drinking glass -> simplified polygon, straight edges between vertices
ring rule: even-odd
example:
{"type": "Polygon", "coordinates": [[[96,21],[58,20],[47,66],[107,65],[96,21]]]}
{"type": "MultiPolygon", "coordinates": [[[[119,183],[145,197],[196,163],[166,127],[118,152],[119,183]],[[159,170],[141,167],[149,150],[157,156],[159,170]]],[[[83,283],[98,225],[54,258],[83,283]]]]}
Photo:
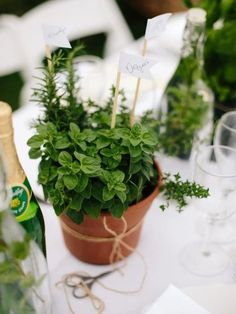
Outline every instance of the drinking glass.
{"type": "Polygon", "coordinates": [[[203,241],[191,243],[185,247],[181,254],[181,261],[186,269],[195,274],[208,276],[217,274],[223,271],[229,264],[229,258],[224,252],[219,245],[215,244],[211,232],[215,224],[231,217],[236,209],[236,149],[225,146],[212,145],[214,146],[206,146],[196,154],[194,168],[194,181],[209,189],[210,196],[208,198],[198,199],[192,203],[193,205],[202,216],[207,226],[203,241]]]}
{"type": "MultiPolygon", "coordinates": [[[[219,121],[218,121],[214,136],[214,145],[221,145],[228,146],[232,148],[236,149],[236,111],[232,111],[223,115],[219,121]]],[[[216,223],[215,227],[212,231],[214,234],[214,238],[216,242],[221,243],[228,243],[234,241],[236,238],[236,222],[233,216],[232,219],[223,220],[216,223]]]]}

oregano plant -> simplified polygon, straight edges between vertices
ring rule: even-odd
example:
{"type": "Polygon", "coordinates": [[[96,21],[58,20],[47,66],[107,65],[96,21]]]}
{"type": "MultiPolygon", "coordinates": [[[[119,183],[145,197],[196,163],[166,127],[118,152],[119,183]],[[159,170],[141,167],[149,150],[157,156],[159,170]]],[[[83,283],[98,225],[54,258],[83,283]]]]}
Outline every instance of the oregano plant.
{"type": "MultiPolygon", "coordinates": [[[[82,223],[85,214],[97,219],[103,211],[107,211],[119,219],[130,205],[138,202],[150,194],[160,180],[160,174],[154,160],[154,155],[159,143],[153,127],[155,123],[150,123],[151,118],[143,117],[131,127],[129,123],[129,114],[124,93],[120,91],[120,110],[117,115],[115,128],[110,129],[112,107],[114,95],[114,86],[111,90],[111,95],[105,103],[101,105],[90,100],[82,101],[79,95],[78,82],[73,65],[73,61],[80,49],[75,49],[65,59],[61,51],[52,57],[52,68],[43,67],[43,76],[39,83],[40,88],[34,89],[34,98],[44,109],[44,117],[39,119],[34,125],[36,132],[27,142],[30,147],[29,154],[31,158],[40,158],[38,181],[43,187],[45,198],[51,202],[57,215],[66,214],[75,222],[82,223]]],[[[185,204],[178,194],[173,193],[172,187],[163,180],[162,188],[167,199],[175,199],[178,203],[180,209],[185,204]]],[[[194,184],[189,183],[187,187],[178,191],[183,195],[202,197],[207,195],[207,190],[201,188],[196,193],[194,184]]],[[[182,181],[178,179],[176,186],[178,190],[182,181]]]]}

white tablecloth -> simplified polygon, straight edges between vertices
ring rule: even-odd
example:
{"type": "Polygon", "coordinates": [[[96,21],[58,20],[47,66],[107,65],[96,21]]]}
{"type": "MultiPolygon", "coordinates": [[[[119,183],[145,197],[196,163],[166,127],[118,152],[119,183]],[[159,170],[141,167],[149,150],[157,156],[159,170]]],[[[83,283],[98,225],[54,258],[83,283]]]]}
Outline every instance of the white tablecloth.
{"type": "MultiPolygon", "coordinates": [[[[159,195],[149,210],[145,219],[140,242],[137,249],[144,257],[147,265],[147,276],[142,290],[136,294],[119,294],[106,290],[96,283],[93,288],[93,292],[104,301],[106,306],[105,314],[140,314],[143,308],[155,300],[167,287],[171,283],[180,288],[189,286],[223,282],[228,283],[232,282],[232,273],[228,270],[218,276],[212,277],[198,277],[187,272],[180,263],[179,255],[183,247],[188,243],[199,238],[196,228],[196,211],[189,207],[182,214],[177,213],[173,205],[164,213],[158,208],[162,200],[159,195]]],[[[51,278],[53,309],[53,314],[65,314],[70,313],[63,290],[55,286],[56,282],[60,281],[65,274],[82,270],[94,275],[111,268],[108,266],[96,266],[83,263],[79,261],[71,255],[65,246],[58,220],[51,206],[41,203],[46,225],[46,235],[49,273],[51,278]]],[[[157,50],[160,66],[156,74],[157,86],[157,93],[159,98],[177,62],[180,45],[181,32],[183,28],[183,17],[176,16],[169,25],[165,36],[151,42],[149,46],[150,55],[155,56],[157,50]]],[[[40,194],[39,188],[37,184],[37,163],[29,159],[26,142],[32,133],[29,127],[32,118],[36,118],[39,111],[35,105],[30,104],[14,113],[15,140],[20,160],[36,194],[40,194]]],[[[127,260],[127,264],[124,270],[124,277],[117,272],[101,280],[107,285],[116,289],[132,290],[138,287],[144,271],[142,261],[138,255],[134,253],[127,260]]],[[[163,170],[175,172],[180,171],[184,177],[189,177],[191,172],[189,162],[163,156],[158,159],[163,170]]],[[[71,296],[70,300],[75,313],[90,314],[95,312],[89,299],[79,300],[74,301],[71,296]]],[[[132,51],[136,47],[141,45],[141,40],[127,50],[132,51]]],[[[116,65],[117,57],[106,61],[116,65]]],[[[233,244],[225,249],[235,249],[233,244]]]]}

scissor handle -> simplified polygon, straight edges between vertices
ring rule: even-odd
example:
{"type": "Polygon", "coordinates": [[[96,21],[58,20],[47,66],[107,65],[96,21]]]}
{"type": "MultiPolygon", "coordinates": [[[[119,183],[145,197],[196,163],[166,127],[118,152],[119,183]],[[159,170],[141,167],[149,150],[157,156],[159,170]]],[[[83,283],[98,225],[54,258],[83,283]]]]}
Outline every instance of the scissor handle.
{"type": "Polygon", "coordinates": [[[66,285],[70,287],[74,287],[76,286],[82,281],[86,282],[89,281],[93,280],[93,277],[92,277],[88,275],[73,274],[73,275],[66,277],[66,285]]]}
{"type": "Polygon", "coordinates": [[[75,285],[72,293],[75,298],[80,299],[84,298],[88,296],[88,292],[87,289],[91,290],[92,286],[95,281],[94,279],[93,279],[88,282],[84,281],[81,281],[76,287],[75,285]]]}
{"type": "Polygon", "coordinates": [[[88,296],[88,292],[86,288],[88,288],[90,291],[93,285],[98,279],[110,274],[111,273],[115,271],[116,270],[111,270],[102,273],[96,276],[92,276],[80,274],[73,274],[73,276],[67,278],[66,281],[66,285],[69,287],[73,288],[73,289],[72,293],[75,298],[80,299],[84,298],[88,296]],[[73,279],[75,279],[79,280],[77,282],[74,280],[73,282],[73,279]]]}

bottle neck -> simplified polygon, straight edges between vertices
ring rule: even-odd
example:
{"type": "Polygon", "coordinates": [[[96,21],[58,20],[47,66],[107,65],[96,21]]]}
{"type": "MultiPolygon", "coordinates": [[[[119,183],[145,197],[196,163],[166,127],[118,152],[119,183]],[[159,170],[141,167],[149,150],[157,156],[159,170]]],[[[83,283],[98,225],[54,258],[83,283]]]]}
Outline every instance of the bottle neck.
{"type": "Polygon", "coordinates": [[[18,183],[22,183],[24,181],[25,175],[20,163],[18,157],[13,137],[13,134],[9,134],[8,136],[0,137],[0,148],[2,151],[4,158],[5,156],[5,161],[7,176],[7,185],[11,186],[18,183]]]}
{"type": "Polygon", "coordinates": [[[187,20],[187,21],[183,36],[183,44],[181,54],[182,59],[191,59],[196,61],[196,64],[200,71],[201,69],[202,71],[204,64],[204,59],[203,54],[204,50],[205,34],[205,22],[201,23],[195,23],[188,19],[187,20]]]}
{"type": "Polygon", "coordinates": [[[24,181],[25,175],[18,158],[16,149],[13,136],[12,115],[12,111],[10,106],[6,103],[0,101],[0,149],[2,152],[4,157],[7,175],[7,184],[11,186],[18,183],[22,183],[24,181]]]}

